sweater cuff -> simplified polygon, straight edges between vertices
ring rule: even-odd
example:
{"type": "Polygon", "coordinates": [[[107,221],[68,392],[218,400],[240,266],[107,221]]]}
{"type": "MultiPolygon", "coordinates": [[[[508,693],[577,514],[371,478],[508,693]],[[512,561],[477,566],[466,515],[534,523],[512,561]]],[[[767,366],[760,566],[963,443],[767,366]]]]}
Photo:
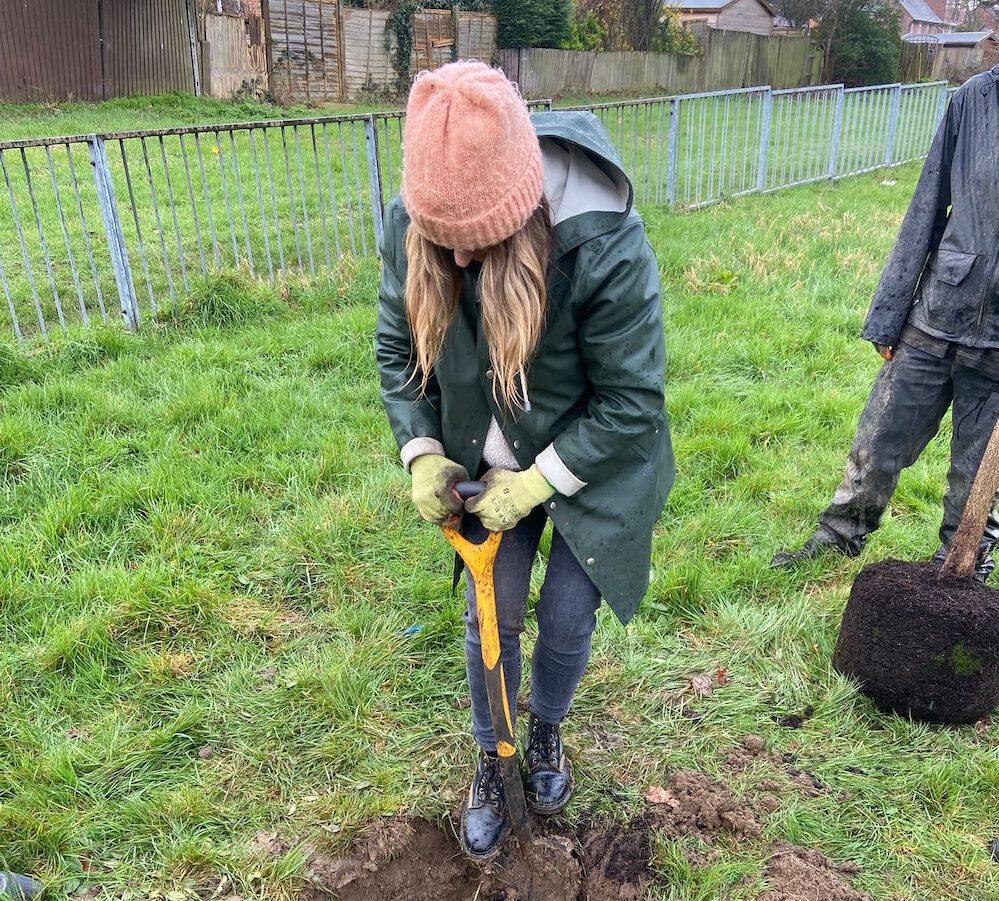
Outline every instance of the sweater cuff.
{"type": "Polygon", "coordinates": [[[419,456],[430,454],[445,456],[445,450],[443,444],[436,439],[427,437],[419,437],[411,440],[402,447],[400,453],[402,463],[406,471],[409,472],[412,461],[419,456]]]}
{"type": "Polygon", "coordinates": [[[554,489],[564,496],[569,497],[575,494],[588,484],[584,481],[580,480],[565,464],[559,456],[555,449],[554,444],[550,445],[536,457],[535,463],[539,471],[554,489]]]}

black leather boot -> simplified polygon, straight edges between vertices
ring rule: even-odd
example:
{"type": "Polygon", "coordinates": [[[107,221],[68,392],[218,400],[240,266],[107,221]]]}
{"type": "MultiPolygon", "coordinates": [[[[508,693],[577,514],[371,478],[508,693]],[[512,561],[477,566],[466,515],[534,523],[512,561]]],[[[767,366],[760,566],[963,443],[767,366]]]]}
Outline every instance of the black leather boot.
{"type": "Polygon", "coordinates": [[[860,551],[844,547],[838,541],[822,532],[817,532],[798,550],[785,550],[778,553],[771,560],[771,568],[792,568],[830,552],[836,552],[848,557],[855,557],[860,551]]]}
{"type": "Polygon", "coordinates": [[[43,885],[28,877],[9,872],[0,872],[0,899],[12,899],[12,901],[28,901],[41,895],[44,889],[43,885]]]}
{"type": "Polygon", "coordinates": [[[497,758],[480,751],[478,762],[461,820],[460,843],[465,853],[475,860],[483,861],[491,859],[500,849],[510,833],[511,825],[507,813],[500,771],[497,758]]]}
{"type": "Polygon", "coordinates": [[[526,770],[525,787],[528,806],[533,812],[542,815],[558,814],[567,804],[572,794],[572,783],[571,766],[565,754],[558,725],[545,723],[532,713],[530,717],[528,743],[524,755],[526,770]]]}

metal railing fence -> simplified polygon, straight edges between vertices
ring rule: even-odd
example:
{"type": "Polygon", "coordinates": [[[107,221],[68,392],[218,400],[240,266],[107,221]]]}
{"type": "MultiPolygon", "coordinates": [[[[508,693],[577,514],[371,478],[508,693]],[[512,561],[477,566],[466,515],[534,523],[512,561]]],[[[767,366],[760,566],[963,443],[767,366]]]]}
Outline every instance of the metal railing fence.
{"type": "MultiPolygon", "coordinates": [[[[336,267],[340,258],[374,256],[382,235],[382,206],[400,188],[403,112],[336,116],[0,142],[0,295],[8,313],[10,332],[18,339],[121,315],[129,329],[138,328],[144,319],[175,311],[195,277],[234,266],[267,280],[296,272],[311,277],[336,267]]],[[[593,112],[603,122],[635,187],[637,206],[691,210],[726,199],[853,175],[919,158],[926,153],[949,96],[946,83],[849,89],[836,85],[777,91],[763,87],[575,107],[593,112]]],[[[551,108],[550,101],[536,101],[532,107],[551,108]]]]}

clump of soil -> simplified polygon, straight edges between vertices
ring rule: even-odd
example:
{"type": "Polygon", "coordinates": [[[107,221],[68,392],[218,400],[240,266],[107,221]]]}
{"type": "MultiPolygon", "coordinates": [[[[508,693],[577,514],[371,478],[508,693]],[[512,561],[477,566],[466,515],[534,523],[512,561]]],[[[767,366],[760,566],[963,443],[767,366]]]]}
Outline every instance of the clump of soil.
{"type": "Polygon", "coordinates": [[[888,560],[862,569],[853,586],[842,622],[833,662],[835,669],[860,681],[862,690],[881,708],[933,722],[974,722],[994,710],[999,702],[999,592],[971,578],[938,580],[939,569],[933,564],[888,560]]]}
{"type": "Polygon", "coordinates": [[[759,761],[766,761],[779,764],[781,760],[780,755],[768,751],[763,738],[753,733],[742,737],[738,746],[728,749],[724,755],[725,764],[727,769],[737,772],[741,772],[748,769],[759,761]]]}
{"type": "Polygon", "coordinates": [[[871,901],[870,895],[852,888],[845,877],[855,875],[859,869],[853,864],[836,864],[820,852],[780,842],[771,854],[764,874],[770,888],[760,897],[759,901],[871,901]]]}
{"type": "Polygon", "coordinates": [[[737,838],[754,837],[760,834],[762,827],[751,808],[746,804],[737,800],[725,787],[699,772],[685,770],[674,773],[670,779],[663,803],[656,807],[657,813],[656,824],[664,827],[667,835],[673,837],[685,835],[698,837],[709,843],[715,834],[721,831],[732,832],[737,838]]]}

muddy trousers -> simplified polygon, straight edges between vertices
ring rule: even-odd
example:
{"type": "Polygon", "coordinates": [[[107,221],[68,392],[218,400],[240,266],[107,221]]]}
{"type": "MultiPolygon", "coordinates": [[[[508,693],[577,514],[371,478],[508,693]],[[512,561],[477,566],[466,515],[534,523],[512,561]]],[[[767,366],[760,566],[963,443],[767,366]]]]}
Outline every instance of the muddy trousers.
{"type": "MultiPolygon", "coordinates": [[[[546,573],[537,604],[538,638],[533,652],[530,710],[545,722],[556,724],[563,719],[588,661],[601,596],[560,535],[554,529],[546,573]]],[[[544,508],[538,507],[515,527],[504,534],[493,570],[502,660],[509,708],[515,718],[521,674],[520,636],[523,630],[532,566],[547,519],[544,508]]],[[[489,709],[476,614],[474,585],[466,569],[465,649],[474,736],[480,748],[493,753],[496,744],[489,709]]],[[[475,517],[467,515],[463,534],[474,543],[482,542],[487,533],[475,517]]]]}
{"type": "MultiPolygon", "coordinates": [[[[851,556],[860,553],[868,534],[876,529],[898,482],[901,471],[915,462],[931,438],[935,436],[948,407],[952,406],[953,434],[943,518],[939,533],[942,546],[947,549],[959,523],[972,483],[999,412],[999,382],[985,371],[960,364],[953,344],[942,357],[907,343],[898,343],[892,360],[882,366],[863,410],[848,458],[845,475],[828,508],[819,516],[819,532],[851,556]]],[[[983,536],[980,557],[985,557],[999,536],[999,518],[993,510],[983,536]]]]}

